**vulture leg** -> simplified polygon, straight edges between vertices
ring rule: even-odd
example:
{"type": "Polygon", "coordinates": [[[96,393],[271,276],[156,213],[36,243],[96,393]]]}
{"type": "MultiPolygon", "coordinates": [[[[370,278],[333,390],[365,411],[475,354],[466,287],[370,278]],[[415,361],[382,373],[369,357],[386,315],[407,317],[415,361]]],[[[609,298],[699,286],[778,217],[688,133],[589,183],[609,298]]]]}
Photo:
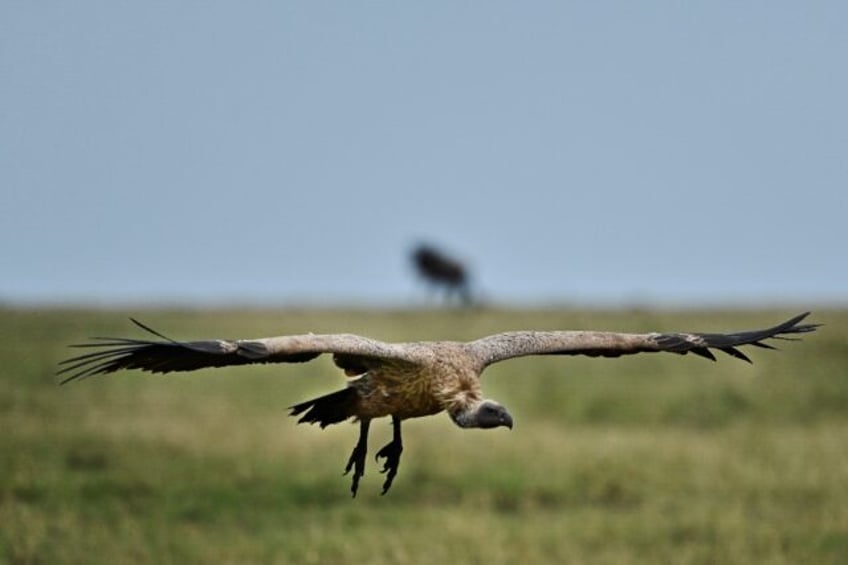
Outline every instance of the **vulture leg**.
{"type": "Polygon", "coordinates": [[[348,474],[353,468],[353,473],[351,489],[353,498],[357,493],[360,478],[364,475],[365,464],[367,451],[367,442],[370,423],[370,419],[360,420],[360,435],[358,441],[351,454],[345,468],[344,475],[348,474]]]}
{"type": "Polygon", "coordinates": [[[393,437],[392,441],[377,452],[375,459],[378,460],[382,457],[386,459],[381,473],[385,473],[386,477],[381,494],[385,495],[388,491],[398,470],[401,455],[403,448],[401,434],[401,418],[392,415],[393,437]]]}

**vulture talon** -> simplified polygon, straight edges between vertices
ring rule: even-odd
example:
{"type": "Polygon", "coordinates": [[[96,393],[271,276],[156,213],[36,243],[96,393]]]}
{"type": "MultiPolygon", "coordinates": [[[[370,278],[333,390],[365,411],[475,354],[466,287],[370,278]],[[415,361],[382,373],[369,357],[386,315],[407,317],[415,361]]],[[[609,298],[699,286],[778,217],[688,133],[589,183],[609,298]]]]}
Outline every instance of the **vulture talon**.
{"type": "Polygon", "coordinates": [[[360,423],[360,437],[350,456],[345,468],[343,475],[347,475],[353,469],[351,489],[352,497],[356,497],[360,480],[364,473],[367,451],[367,439],[370,420],[362,420],[360,423]]]}
{"type": "Polygon", "coordinates": [[[401,421],[397,416],[392,416],[393,432],[393,437],[392,441],[379,450],[374,458],[378,462],[380,458],[384,458],[385,462],[380,472],[386,475],[381,494],[384,495],[388,492],[397,473],[403,448],[401,436],[401,421]]]}
{"type": "Polygon", "coordinates": [[[384,457],[386,460],[383,467],[379,472],[387,475],[383,485],[381,494],[384,495],[388,492],[398,471],[402,449],[401,445],[391,442],[378,452],[377,458],[384,457]]]}

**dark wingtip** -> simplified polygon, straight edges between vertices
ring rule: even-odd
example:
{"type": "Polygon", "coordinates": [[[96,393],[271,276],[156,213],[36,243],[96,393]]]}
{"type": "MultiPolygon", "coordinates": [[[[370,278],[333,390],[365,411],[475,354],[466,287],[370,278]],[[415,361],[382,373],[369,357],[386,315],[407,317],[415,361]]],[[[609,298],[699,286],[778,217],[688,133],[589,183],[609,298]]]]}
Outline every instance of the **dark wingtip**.
{"type": "Polygon", "coordinates": [[[784,333],[805,333],[812,332],[824,325],[820,323],[816,323],[800,324],[803,320],[809,316],[812,312],[808,311],[796,316],[786,322],[778,327],[780,328],[775,337],[781,338],[777,334],[784,333]]]}
{"type": "Polygon", "coordinates": [[[698,347],[688,350],[694,354],[712,361],[717,361],[716,357],[712,353],[707,347],[698,347]]]}
{"type": "Polygon", "coordinates": [[[734,347],[727,347],[725,348],[718,348],[723,352],[735,358],[740,359],[749,363],[753,364],[752,360],[744,353],[740,350],[734,347]]]}
{"type": "MultiPolygon", "coordinates": [[[[74,380],[79,376],[77,375],[72,375],[63,379],[59,382],[59,386],[62,386],[74,380]]],[[[56,374],[57,376],[61,373],[57,372],[56,374]]]]}
{"type": "Polygon", "coordinates": [[[137,326],[151,334],[161,338],[171,343],[178,343],[174,340],[166,336],[146,325],[138,320],[134,318],[130,317],[130,321],[137,326]]]}

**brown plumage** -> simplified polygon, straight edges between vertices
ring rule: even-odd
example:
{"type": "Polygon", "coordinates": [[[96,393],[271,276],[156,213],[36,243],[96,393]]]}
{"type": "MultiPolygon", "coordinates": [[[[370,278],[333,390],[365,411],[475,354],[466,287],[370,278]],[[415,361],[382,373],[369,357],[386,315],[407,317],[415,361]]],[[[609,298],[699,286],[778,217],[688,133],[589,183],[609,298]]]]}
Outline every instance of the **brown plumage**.
{"type": "Polygon", "coordinates": [[[255,363],[302,363],[329,352],[348,378],[344,389],[294,405],[291,414],[300,417],[299,422],[316,423],[322,427],[354,418],[360,422],[360,437],[346,465],[346,472],[353,470],[351,491],[355,497],[364,470],[369,426],[372,419],[391,415],[393,426],[393,440],[375,455],[386,460],[382,471],[387,474],[383,487],[383,495],[388,491],[397,472],[402,451],[401,420],[445,412],[462,428],[512,427],[512,417],[501,404],[483,397],[480,381],[481,372],[490,364],[512,358],[531,355],[581,355],[611,357],[647,352],[691,353],[715,360],[712,349],[751,362],[737,347],[749,345],[772,350],[766,339],[792,339],[784,336],[814,331],[819,324],[800,324],[809,313],[804,313],[776,326],[767,329],[730,333],[647,333],[641,334],[587,331],[523,331],[500,333],[469,342],[442,341],[438,342],[387,343],[351,334],[315,335],[311,334],[240,340],[174,341],[133,319],[134,324],[161,339],[95,338],[95,342],[73,346],[101,348],[95,351],[65,360],[59,373],[69,375],[61,383],[130,368],[159,373],[255,363]]]}

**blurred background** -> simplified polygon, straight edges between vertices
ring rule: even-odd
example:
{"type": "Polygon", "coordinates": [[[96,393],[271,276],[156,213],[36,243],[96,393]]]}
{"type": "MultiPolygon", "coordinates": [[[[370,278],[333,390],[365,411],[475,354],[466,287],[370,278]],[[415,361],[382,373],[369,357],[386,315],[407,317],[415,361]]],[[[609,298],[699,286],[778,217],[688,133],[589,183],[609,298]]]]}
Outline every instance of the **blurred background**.
{"type": "Polygon", "coordinates": [[[407,258],[421,240],[443,247],[470,266],[479,292],[493,302],[521,304],[845,303],[848,274],[844,253],[848,135],[848,74],[843,73],[848,7],[838,2],[705,3],[445,2],[251,2],[85,2],[5,2],[0,5],[0,255],[3,259],[0,299],[12,303],[402,304],[423,300],[407,258]]]}
{"type": "MultiPolygon", "coordinates": [[[[848,4],[841,2],[270,2],[0,2],[0,464],[0,563],[610,563],[848,563],[848,263],[845,258],[848,163],[848,4]],[[603,329],[623,331],[721,331],[768,327],[810,308],[822,329],[776,351],[750,350],[753,366],[721,355],[717,363],[665,354],[609,359],[534,357],[495,365],[485,373],[485,392],[510,407],[515,431],[463,432],[444,415],[404,423],[405,459],[390,494],[380,498],[378,468],[371,460],[355,502],[341,471],[357,435],[354,426],[298,427],[285,408],[343,385],[328,355],[298,366],[268,365],[153,376],[132,371],[57,387],[56,365],[91,335],[139,337],[130,315],[176,339],[351,332],[391,341],[469,339],[511,329],[603,329]]],[[[372,425],[373,447],[389,440],[389,424],[372,425]]]]}

